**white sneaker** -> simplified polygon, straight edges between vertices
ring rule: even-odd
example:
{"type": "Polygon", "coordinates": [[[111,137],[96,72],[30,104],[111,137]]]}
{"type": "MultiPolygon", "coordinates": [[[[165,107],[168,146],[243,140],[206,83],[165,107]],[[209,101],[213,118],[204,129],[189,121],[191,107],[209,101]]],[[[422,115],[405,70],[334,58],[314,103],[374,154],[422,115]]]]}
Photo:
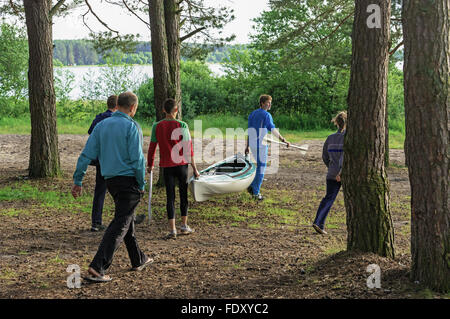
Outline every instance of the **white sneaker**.
{"type": "Polygon", "coordinates": [[[194,230],[187,225],[184,225],[180,227],[180,235],[187,235],[195,232],[195,230],[194,230]]]}

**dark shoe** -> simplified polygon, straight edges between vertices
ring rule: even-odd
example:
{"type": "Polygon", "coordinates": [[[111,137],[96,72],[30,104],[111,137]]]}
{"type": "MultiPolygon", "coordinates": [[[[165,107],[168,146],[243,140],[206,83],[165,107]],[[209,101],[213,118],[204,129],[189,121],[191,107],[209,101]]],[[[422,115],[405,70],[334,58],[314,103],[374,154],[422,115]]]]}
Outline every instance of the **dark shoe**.
{"type": "Polygon", "coordinates": [[[169,232],[168,234],[163,237],[163,239],[168,240],[172,239],[176,239],[177,237],[177,233],[175,232],[169,232]]]}
{"type": "Polygon", "coordinates": [[[91,232],[95,232],[102,231],[106,229],[106,226],[102,225],[95,224],[91,226],[91,232]]]}
{"type": "Polygon", "coordinates": [[[154,262],[154,260],[152,258],[148,257],[146,261],[141,265],[140,266],[131,268],[132,271],[139,271],[143,270],[146,266],[154,262]]]}
{"type": "Polygon", "coordinates": [[[251,186],[250,185],[247,189],[247,192],[251,195],[253,195],[253,190],[251,186]]]}
{"type": "Polygon", "coordinates": [[[313,227],[316,231],[317,232],[320,234],[324,235],[328,234],[328,233],[317,225],[315,224],[312,225],[313,227]]]}
{"type": "Polygon", "coordinates": [[[135,218],[135,224],[139,224],[143,222],[145,220],[146,216],[145,214],[139,214],[141,215],[137,215],[135,218]]]}

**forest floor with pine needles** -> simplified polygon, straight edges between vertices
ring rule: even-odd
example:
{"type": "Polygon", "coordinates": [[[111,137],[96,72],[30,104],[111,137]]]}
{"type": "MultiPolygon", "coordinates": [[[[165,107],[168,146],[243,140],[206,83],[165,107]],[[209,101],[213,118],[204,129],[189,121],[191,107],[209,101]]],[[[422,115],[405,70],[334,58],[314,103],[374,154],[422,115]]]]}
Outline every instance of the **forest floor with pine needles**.
{"type": "MultiPolygon", "coordinates": [[[[79,155],[87,139],[86,135],[59,135],[59,146],[63,177],[52,179],[31,180],[26,177],[29,154],[29,135],[0,135],[0,298],[71,298],[80,299],[103,298],[133,298],[144,299],[177,298],[189,299],[268,298],[298,299],[307,298],[447,298],[410,281],[409,272],[411,263],[410,244],[410,190],[407,170],[404,164],[403,149],[390,150],[391,165],[388,171],[390,182],[391,212],[394,223],[396,258],[390,259],[371,254],[346,251],[346,217],[342,191],[340,192],[327,220],[326,227],[329,234],[324,236],[316,233],[311,226],[321,199],[325,194],[325,179],[326,169],[321,159],[323,140],[304,140],[300,144],[309,144],[309,149],[304,156],[298,150],[280,148],[279,167],[277,174],[267,174],[261,190],[266,199],[261,202],[254,201],[246,192],[219,196],[205,202],[195,202],[190,194],[190,226],[196,230],[194,234],[167,241],[162,239],[167,230],[164,189],[153,187],[153,217],[149,225],[148,219],[137,226],[137,239],[142,250],[154,259],[154,263],[141,272],[129,272],[130,263],[123,243],[118,250],[108,273],[113,278],[112,282],[104,284],[88,284],[83,282],[80,289],[67,287],[67,267],[74,264],[79,265],[83,276],[101,241],[102,233],[90,233],[90,215],[95,178],[95,169],[89,166],[84,182],[84,195],[76,200],[71,197],[72,175],[79,155]],[[367,279],[370,275],[366,267],[375,263],[381,268],[381,288],[368,289],[367,279]]],[[[114,209],[112,198],[107,194],[103,217],[105,225],[112,220],[114,209]]],[[[148,193],[137,207],[137,214],[147,214],[148,193]]],[[[198,168],[207,168],[212,156],[204,156],[205,161],[199,160],[198,168]]],[[[243,151],[243,141],[238,141],[235,151],[243,151]]],[[[207,146],[210,140],[203,140],[203,149],[210,150],[207,146]]],[[[154,181],[158,179],[158,170],[155,170],[154,181]]],[[[147,137],[144,149],[149,148],[147,137]]]]}

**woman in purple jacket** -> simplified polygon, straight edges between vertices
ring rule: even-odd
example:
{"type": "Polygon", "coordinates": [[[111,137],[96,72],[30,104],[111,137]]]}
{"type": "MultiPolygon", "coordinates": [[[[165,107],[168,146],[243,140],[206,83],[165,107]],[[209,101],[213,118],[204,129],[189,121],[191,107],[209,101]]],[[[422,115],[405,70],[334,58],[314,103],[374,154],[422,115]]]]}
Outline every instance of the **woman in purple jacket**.
{"type": "Polygon", "coordinates": [[[312,226],[319,234],[328,234],[324,229],[325,221],[341,187],[341,172],[343,160],[343,148],[347,117],[346,112],[340,112],[332,121],[338,128],[337,132],[329,136],[326,140],[323,147],[322,158],[328,169],[326,180],[326,195],[322,200],[317,211],[315,219],[312,226]]]}

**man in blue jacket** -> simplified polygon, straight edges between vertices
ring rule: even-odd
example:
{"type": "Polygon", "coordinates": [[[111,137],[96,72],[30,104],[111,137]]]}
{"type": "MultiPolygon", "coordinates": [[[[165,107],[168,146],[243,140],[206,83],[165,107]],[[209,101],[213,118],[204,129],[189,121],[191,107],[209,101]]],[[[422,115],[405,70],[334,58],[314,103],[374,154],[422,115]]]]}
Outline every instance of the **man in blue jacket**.
{"type": "Polygon", "coordinates": [[[249,153],[250,148],[257,163],[256,173],[255,177],[251,185],[249,186],[248,191],[256,200],[263,200],[263,196],[261,195],[260,190],[263,180],[267,164],[268,150],[268,146],[262,143],[265,136],[268,132],[272,132],[272,134],[278,138],[289,147],[290,143],[283,137],[281,135],[275,126],[271,115],[268,111],[271,109],[272,103],[272,96],[264,94],[260,96],[259,104],[259,108],[253,111],[248,118],[248,134],[245,152],[246,157],[249,153]]]}
{"type": "MultiPolygon", "coordinates": [[[[95,232],[96,231],[104,230],[106,228],[102,223],[102,217],[104,202],[105,197],[107,189],[105,180],[101,174],[101,170],[100,165],[98,159],[92,161],[90,165],[96,166],[96,181],[93,200],[92,211],[92,222],[91,231],[95,232]]],[[[117,109],[117,103],[118,97],[115,95],[111,95],[107,100],[107,105],[108,109],[104,112],[97,115],[93,121],[88,131],[88,134],[91,134],[97,124],[107,118],[111,116],[117,109]]]]}
{"type": "Polygon", "coordinates": [[[134,212],[144,193],[146,161],[142,149],[143,138],[141,128],[133,119],[138,106],[138,99],[136,95],[130,92],[119,94],[118,101],[118,110],[108,118],[98,123],[95,127],[88,139],[84,149],[78,159],[76,170],[73,176],[74,182],[72,189],[72,195],[76,198],[81,195],[83,178],[90,162],[98,158],[101,169],[101,175],[105,178],[107,187],[115,202],[115,215],[105,232],[97,252],[89,267],[87,280],[98,282],[111,281],[110,277],[104,274],[110,266],[115,252],[123,240],[126,246],[133,270],[139,271],[154,260],[145,255],[139,247],[135,235],[134,212]]]}

